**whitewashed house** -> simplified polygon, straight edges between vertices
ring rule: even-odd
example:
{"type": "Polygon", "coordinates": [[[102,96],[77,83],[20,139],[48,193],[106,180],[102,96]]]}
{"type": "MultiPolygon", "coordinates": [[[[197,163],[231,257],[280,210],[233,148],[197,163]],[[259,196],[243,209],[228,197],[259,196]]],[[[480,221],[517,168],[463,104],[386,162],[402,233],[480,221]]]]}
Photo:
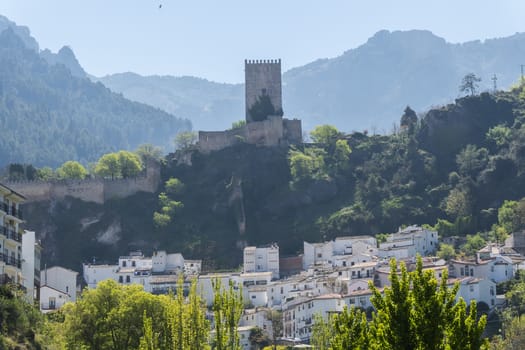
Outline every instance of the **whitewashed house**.
{"type": "Polygon", "coordinates": [[[330,314],[342,312],[345,304],[340,294],[326,294],[311,298],[301,297],[287,302],[283,306],[283,337],[291,339],[299,338],[303,341],[308,341],[312,333],[312,327],[314,320],[314,315],[318,314],[326,321],[330,314]]]}
{"type": "Polygon", "coordinates": [[[59,308],[68,301],[76,302],[77,284],[77,278],[78,272],[58,266],[47,268],[42,271],[40,278],[41,282],[40,291],[40,310],[43,312],[51,311],[59,308]]]}
{"type": "Polygon", "coordinates": [[[338,237],[334,240],[321,243],[313,243],[303,242],[303,247],[304,251],[303,258],[303,269],[306,270],[311,266],[319,265],[340,266],[349,266],[353,263],[371,261],[373,256],[377,255],[377,242],[375,238],[371,236],[353,236],[349,237],[338,237]]]}
{"type": "Polygon", "coordinates": [[[280,279],[279,258],[279,248],[277,244],[272,244],[270,245],[261,247],[249,246],[244,248],[243,253],[243,273],[258,272],[272,272],[272,279],[280,279]]]}
{"type": "Polygon", "coordinates": [[[424,256],[434,255],[436,253],[438,245],[438,233],[418,226],[409,226],[404,229],[400,229],[397,233],[393,233],[387,237],[386,241],[379,244],[379,256],[383,258],[394,258],[399,259],[415,257],[417,254],[424,256]]]}

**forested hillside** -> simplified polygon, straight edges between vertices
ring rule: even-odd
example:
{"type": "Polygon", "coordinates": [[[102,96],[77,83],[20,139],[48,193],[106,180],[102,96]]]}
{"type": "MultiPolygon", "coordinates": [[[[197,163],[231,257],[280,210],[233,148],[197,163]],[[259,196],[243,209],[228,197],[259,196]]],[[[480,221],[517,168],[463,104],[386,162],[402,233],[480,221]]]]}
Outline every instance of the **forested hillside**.
{"type": "MultiPolygon", "coordinates": [[[[43,235],[48,262],[74,267],[80,260],[91,261],[93,257],[109,261],[131,249],[141,249],[146,253],[159,248],[181,253],[188,258],[203,258],[207,268],[235,267],[241,262],[241,244],[260,244],[278,242],[284,255],[301,252],[303,240],[318,241],[339,236],[396,232],[400,225],[425,224],[434,226],[443,235],[463,235],[484,232],[488,235],[499,221],[498,210],[506,200],[518,200],[525,197],[525,160],[524,156],[525,124],[525,93],[522,87],[508,92],[488,93],[459,99],[453,104],[431,110],[421,119],[408,107],[400,118],[401,129],[390,135],[375,135],[360,133],[345,133],[329,126],[317,127],[311,135],[314,143],[295,148],[266,148],[242,143],[207,155],[191,150],[169,155],[162,172],[163,184],[156,195],[142,194],[123,200],[114,200],[102,206],[74,201],[66,201],[50,207],[43,203],[27,206],[28,226],[43,235]],[[72,237],[70,232],[81,232],[72,237]]],[[[519,220],[506,230],[525,227],[525,221],[519,220]]]]}
{"type": "MultiPolygon", "coordinates": [[[[62,64],[50,64],[40,56],[36,48],[28,48],[16,33],[10,28],[0,33],[0,166],[12,163],[30,163],[36,166],[50,166],[55,167],[68,160],[76,160],[86,164],[97,159],[103,154],[120,149],[134,149],[141,143],[152,143],[164,147],[167,152],[173,145],[173,138],[179,131],[191,129],[191,123],[149,106],[127,100],[121,95],[113,93],[101,84],[93,83],[86,78],[75,77],[68,68],[62,64]]],[[[55,59],[75,59],[70,49],[62,49],[55,59]]]]}

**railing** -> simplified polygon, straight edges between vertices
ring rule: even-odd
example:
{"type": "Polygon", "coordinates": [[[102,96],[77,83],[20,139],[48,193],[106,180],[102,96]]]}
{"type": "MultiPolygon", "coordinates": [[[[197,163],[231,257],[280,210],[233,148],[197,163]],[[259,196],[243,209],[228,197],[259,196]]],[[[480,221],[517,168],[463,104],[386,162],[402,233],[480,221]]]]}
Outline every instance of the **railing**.
{"type": "Polygon", "coordinates": [[[1,225],[0,226],[0,234],[2,234],[6,236],[9,239],[16,240],[14,241],[21,242],[22,240],[22,235],[14,230],[1,225]]]}
{"type": "Polygon", "coordinates": [[[57,308],[56,303],[50,302],[52,303],[46,302],[42,302],[41,305],[41,309],[44,310],[55,310],[57,308]]]}
{"type": "Polygon", "coordinates": [[[9,257],[8,255],[1,253],[0,254],[0,261],[2,261],[8,265],[14,266],[18,268],[21,268],[21,260],[16,258],[13,256],[9,257]]]}
{"type": "Polygon", "coordinates": [[[23,216],[22,214],[22,210],[13,205],[9,205],[9,204],[5,202],[1,204],[1,209],[9,215],[19,218],[21,221],[23,216]]]}

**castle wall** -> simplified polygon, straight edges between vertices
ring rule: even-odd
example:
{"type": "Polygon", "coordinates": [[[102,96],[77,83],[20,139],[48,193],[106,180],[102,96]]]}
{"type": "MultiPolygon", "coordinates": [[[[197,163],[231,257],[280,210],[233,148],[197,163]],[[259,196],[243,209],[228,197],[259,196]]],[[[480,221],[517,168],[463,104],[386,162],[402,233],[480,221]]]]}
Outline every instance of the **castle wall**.
{"type": "Polygon", "coordinates": [[[283,136],[289,143],[294,144],[298,144],[302,143],[302,127],[301,120],[297,119],[283,119],[283,131],[284,135],[283,136]]]}
{"type": "Polygon", "coordinates": [[[208,153],[212,151],[216,151],[224,148],[229,147],[239,142],[245,141],[247,139],[245,126],[237,129],[232,130],[220,131],[213,131],[209,132],[205,131],[199,131],[199,137],[198,146],[200,151],[204,153],[208,153]]]}
{"type": "Polygon", "coordinates": [[[268,95],[276,111],[277,110],[282,110],[282,94],[281,71],[281,61],[280,60],[245,60],[245,99],[246,119],[247,123],[253,122],[249,114],[249,110],[254,103],[256,102],[258,97],[264,94],[268,95]]]}
{"type": "Polygon", "coordinates": [[[102,204],[107,200],[113,198],[124,198],[141,191],[145,192],[154,193],[157,189],[160,182],[160,166],[157,162],[152,162],[147,165],[146,174],[136,178],[111,180],[97,179],[78,180],[44,181],[25,181],[7,182],[6,185],[25,196],[28,202],[46,201],[59,199],[63,199],[68,196],[88,202],[93,202],[102,204]]]}
{"type": "Polygon", "coordinates": [[[263,146],[273,146],[280,145],[283,134],[283,121],[281,117],[271,116],[266,120],[258,122],[247,123],[245,127],[246,129],[246,142],[252,144],[263,146]]]}

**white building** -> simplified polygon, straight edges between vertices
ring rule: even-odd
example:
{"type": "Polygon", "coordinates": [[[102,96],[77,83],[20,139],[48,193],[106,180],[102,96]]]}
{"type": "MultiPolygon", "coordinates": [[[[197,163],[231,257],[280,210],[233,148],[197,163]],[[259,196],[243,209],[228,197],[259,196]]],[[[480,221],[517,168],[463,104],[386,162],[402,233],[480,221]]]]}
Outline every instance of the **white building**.
{"type": "Polygon", "coordinates": [[[0,185],[0,284],[4,284],[10,282],[15,283],[19,285],[23,285],[22,267],[22,239],[23,231],[20,225],[23,223],[22,214],[20,207],[25,199],[24,196],[1,184],[0,185]]]}
{"type": "Polygon", "coordinates": [[[473,277],[481,279],[488,279],[496,283],[500,283],[512,279],[514,275],[514,265],[511,258],[504,256],[498,255],[486,260],[482,260],[478,259],[470,261],[471,260],[451,260],[449,266],[449,273],[450,277],[462,278],[465,277],[473,277]]]}
{"type": "Polygon", "coordinates": [[[241,316],[239,325],[242,326],[257,327],[263,330],[263,331],[271,340],[273,331],[272,327],[272,323],[269,317],[269,313],[273,310],[266,308],[253,308],[251,309],[245,309],[242,316],[241,316]]]}
{"type": "Polygon", "coordinates": [[[283,305],[283,337],[289,339],[299,338],[303,341],[309,341],[312,331],[312,326],[314,322],[314,316],[318,314],[326,321],[331,313],[338,313],[344,310],[345,303],[340,294],[326,294],[311,298],[307,298],[303,297],[291,300],[283,305]]]}
{"type": "Polygon", "coordinates": [[[367,261],[371,261],[373,256],[377,254],[377,242],[375,238],[371,236],[353,236],[351,237],[339,237],[331,241],[320,243],[312,243],[304,242],[303,245],[304,252],[303,257],[303,269],[306,270],[311,266],[318,265],[341,266],[347,266],[352,263],[367,261]]]}
{"type": "Polygon", "coordinates": [[[47,268],[42,271],[40,278],[41,282],[40,293],[40,310],[43,312],[51,311],[59,308],[68,301],[76,302],[77,282],[76,284],[78,272],[73,271],[62,267],[56,266],[55,267],[47,268]]]}
{"type": "Polygon", "coordinates": [[[22,268],[23,284],[26,289],[26,297],[29,302],[33,302],[33,300],[39,300],[40,277],[41,261],[41,253],[42,249],[41,246],[36,238],[35,232],[31,231],[26,231],[22,236],[22,268]]]}
{"type": "Polygon", "coordinates": [[[261,247],[250,246],[244,248],[243,255],[243,272],[247,273],[254,272],[272,272],[272,279],[280,279],[279,262],[279,248],[277,244],[270,244],[272,245],[261,247]]]}
{"type": "Polygon", "coordinates": [[[466,277],[456,280],[452,279],[449,283],[452,284],[458,281],[460,286],[456,299],[459,300],[460,297],[464,299],[468,305],[474,300],[476,301],[479,309],[481,303],[484,303],[490,310],[496,306],[496,283],[490,280],[471,277],[466,277]]]}
{"type": "Polygon", "coordinates": [[[379,256],[383,258],[391,258],[393,257],[397,259],[410,258],[416,256],[416,254],[423,256],[433,255],[436,253],[438,245],[438,232],[429,230],[416,226],[410,226],[404,229],[400,229],[397,233],[392,234],[387,237],[386,242],[379,243],[379,256]]]}
{"type": "Polygon", "coordinates": [[[88,288],[92,289],[96,287],[101,281],[108,279],[112,279],[118,282],[118,277],[117,272],[119,268],[118,265],[107,265],[105,264],[101,265],[87,264],[83,264],[83,276],[88,288]]]}

